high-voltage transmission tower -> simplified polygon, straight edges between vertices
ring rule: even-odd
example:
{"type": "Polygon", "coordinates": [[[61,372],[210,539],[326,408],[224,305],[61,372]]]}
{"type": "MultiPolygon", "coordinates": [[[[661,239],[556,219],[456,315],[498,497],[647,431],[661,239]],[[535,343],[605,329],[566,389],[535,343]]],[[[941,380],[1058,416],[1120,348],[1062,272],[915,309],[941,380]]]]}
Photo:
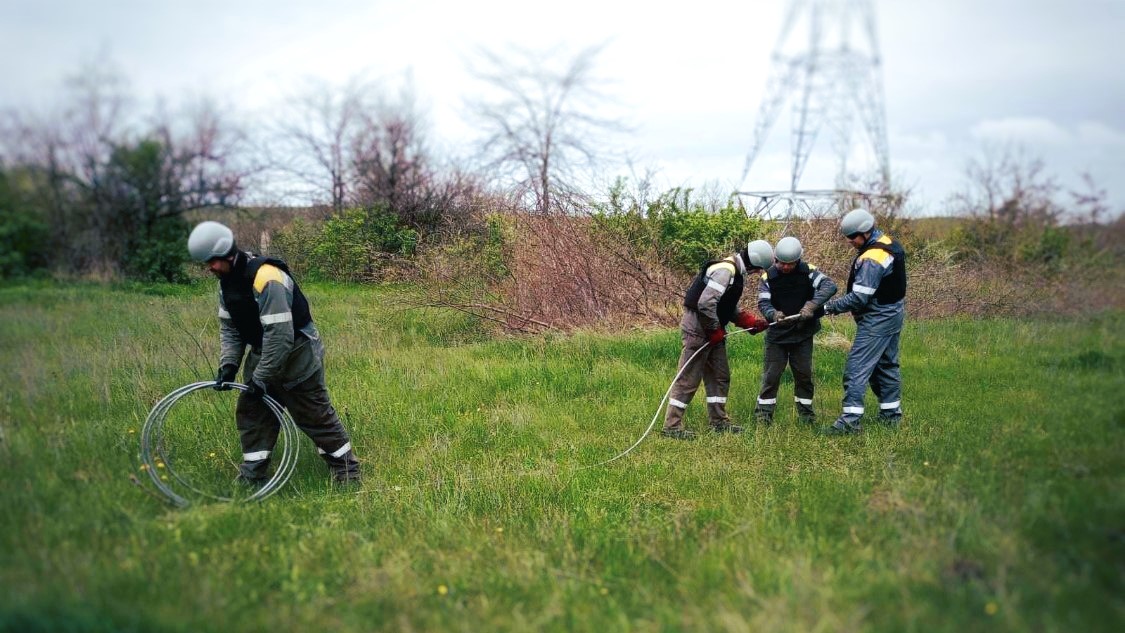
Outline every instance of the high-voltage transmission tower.
{"type": "Polygon", "coordinates": [[[758,158],[783,105],[791,104],[791,173],[789,191],[738,191],[739,195],[757,198],[755,214],[769,216],[781,202],[787,219],[794,211],[818,213],[845,200],[861,200],[883,197],[889,193],[889,164],[880,55],[876,33],[875,12],[872,0],[790,0],[785,12],[781,32],[773,53],[770,73],[754,130],[753,145],[746,158],[739,189],[744,188],[753,163],[758,158]],[[877,185],[883,191],[867,192],[846,189],[848,156],[853,147],[853,133],[858,124],[862,126],[878,167],[877,185]],[[799,183],[817,139],[826,132],[831,136],[831,144],[837,155],[836,189],[802,189],[799,183]]]}

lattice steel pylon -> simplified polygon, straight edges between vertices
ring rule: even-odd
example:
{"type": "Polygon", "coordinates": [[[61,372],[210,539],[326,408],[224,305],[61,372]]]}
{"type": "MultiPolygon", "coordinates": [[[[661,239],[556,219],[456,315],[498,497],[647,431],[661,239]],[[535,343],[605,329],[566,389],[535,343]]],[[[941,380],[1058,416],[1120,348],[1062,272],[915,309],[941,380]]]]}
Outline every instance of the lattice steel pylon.
{"type": "Polygon", "coordinates": [[[754,130],[753,144],[744,164],[738,195],[756,197],[755,213],[768,216],[779,202],[787,202],[786,217],[790,217],[795,208],[811,211],[812,205],[827,202],[834,204],[845,198],[867,198],[888,195],[890,175],[880,52],[876,35],[874,0],[790,0],[785,12],[781,31],[773,53],[770,73],[754,130]],[[785,102],[791,102],[791,173],[789,191],[743,191],[752,166],[762,149],[785,102]],[[857,120],[863,127],[875,160],[882,192],[868,192],[845,189],[848,156],[853,147],[853,133],[857,120]],[[801,189],[800,180],[818,137],[825,128],[831,133],[833,147],[837,155],[837,180],[835,189],[801,189]],[[798,42],[795,33],[807,30],[807,42],[798,42]]]}

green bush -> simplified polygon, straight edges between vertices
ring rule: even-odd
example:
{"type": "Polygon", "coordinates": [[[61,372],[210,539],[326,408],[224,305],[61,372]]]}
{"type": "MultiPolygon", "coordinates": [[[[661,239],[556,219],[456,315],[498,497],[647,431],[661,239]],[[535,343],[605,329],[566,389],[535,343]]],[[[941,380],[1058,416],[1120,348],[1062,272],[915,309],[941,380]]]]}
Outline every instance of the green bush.
{"type": "Polygon", "coordinates": [[[47,248],[49,237],[49,228],[32,206],[24,203],[23,198],[4,171],[0,171],[0,279],[23,276],[45,268],[47,264],[47,248]]]}
{"type": "Polygon", "coordinates": [[[686,273],[695,273],[704,260],[720,258],[744,247],[747,241],[763,234],[764,227],[760,219],[748,217],[744,209],[732,201],[717,209],[709,209],[700,201],[692,198],[692,189],[673,188],[651,201],[640,203],[624,194],[625,181],[620,178],[611,189],[608,203],[600,207],[594,217],[596,228],[615,239],[632,245],[637,254],[655,251],[662,263],[675,270],[686,273]]]}
{"type": "Polygon", "coordinates": [[[305,278],[310,274],[310,270],[313,260],[313,250],[319,242],[321,229],[319,224],[313,223],[303,218],[298,217],[276,232],[272,237],[270,254],[278,256],[286,262],[292,272],[299,278],[305,278]]]}
{"type": "Polygon", "coordinates": [[[295,274],[319,280],[355,282],[378,278],[385,261],[390,257],[413,257],[417,250],[419,235],[414,229],[401,226],[396,218],[381,208],[352,208],[333,216],[318,226],[302,219],[295,220],[275,235],[273,242],[277,254],[285,260],[295,274]]]}
{"type": "Polygon", "coordinates": [[[188,253],[185,247],[189,230],[186,221],[179,216],[157,220],[147,235],[130,240],[123,254],[122,267],[127,277],[132,280],[146,282],[187,283],[189,279],[184,267],[188,260],[188,253]]]}

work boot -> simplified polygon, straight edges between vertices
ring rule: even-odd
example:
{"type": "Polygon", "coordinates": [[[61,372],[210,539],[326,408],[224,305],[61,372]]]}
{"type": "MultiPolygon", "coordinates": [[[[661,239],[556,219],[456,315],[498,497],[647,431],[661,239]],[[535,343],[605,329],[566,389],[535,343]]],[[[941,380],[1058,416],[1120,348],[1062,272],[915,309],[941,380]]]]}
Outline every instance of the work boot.
{"type": "Polygon", "coordinates": [[[693,440],[696,438],[696,434],[690,430],[682,428],[674,428],[672,429],[663,429],[661,432],[661,436],[673,439],[686,440],[693,440]]]}
{"type": "Polygon", "coordinates": [[[735,425],[728,422],[724,423],[711,425],[711,431],[715,433],[725,433],[738,434],[743,432],[743,427],[739,425],[735,425]]]}
{"type": "Polygon", "coordinates": [[[798,415],[798,423],[801,425],[807,425],[815,428],[816,423],[816,419],[815,415],[798,415]]]}
{"type": "Polygon", "coordinates": [[[358,472],[342,472],[338,473],[335,473],[333,477],[334,481],[338,484],[347,486],[358,485],[362,482],[362,475],[358,472]]]}
{"type": "Polygon", "coordinates": [[[754,416],[754,419],[757,424],[762,425],[767,427],[772,425],[772,413],[756,412],[754,416]]]}
{"type": "Polygon", "coordinates": [[[853,426],[838,420],[833,424],[819,429],[818,433],[822,435],[831,436],[836,436],[856,434],[861,433],[863,429],[859,423],[853,426]]]}
{"type": "Polygon", "coordinates": [[[902,415],[892,415],[884,416],[880,415],[877,419],[877,422],[882,425],[891,429],[898,429],[902,420],[902,415]]]}

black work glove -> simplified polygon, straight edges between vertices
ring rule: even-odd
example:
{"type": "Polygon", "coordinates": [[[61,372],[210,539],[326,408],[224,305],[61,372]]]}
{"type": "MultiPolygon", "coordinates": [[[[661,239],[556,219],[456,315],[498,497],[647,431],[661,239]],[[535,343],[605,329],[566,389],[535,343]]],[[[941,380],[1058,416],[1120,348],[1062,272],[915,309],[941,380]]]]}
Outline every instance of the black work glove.
{"type": "Polygon", "coordinates": [[[247,397],[253,400],[262,400],[266,393],[265,388],[260,385],[256,380],[252,379],[247,384],[248,389],[244,392],[247,397]]]}
{"type": "Polygon", "coordinates": [[[238,366],[233,364],[228,363],[221,366],[218,371],[213,388],[219,391],[223,391],[233,389],[228,383],[234,382],[237,375],[238,366]]]}
{"type": "Polygon", "coordinates": [[[799,314],[800,316],[799,321],[806,321],[815,318],[815,310],[819,307],[814,301],[808,301],[801,307],[799,314]]]}

